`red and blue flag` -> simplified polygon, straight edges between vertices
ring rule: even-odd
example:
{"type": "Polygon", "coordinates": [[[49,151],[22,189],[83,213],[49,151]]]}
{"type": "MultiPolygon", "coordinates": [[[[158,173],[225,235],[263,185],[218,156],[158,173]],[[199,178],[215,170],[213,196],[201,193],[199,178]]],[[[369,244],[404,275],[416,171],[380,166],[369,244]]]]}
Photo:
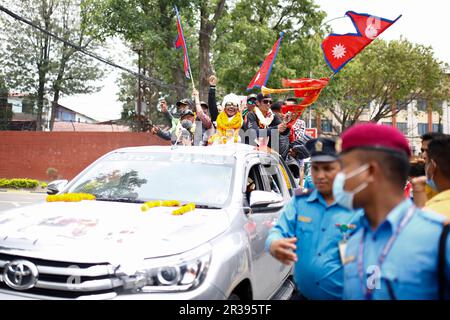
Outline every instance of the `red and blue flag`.
{"type": "Polygon", "coordinates": [[[183,59],[184,71],[186,78],[190,79],[191,78],[190,71],[190,63],[186,44],[182,27],[181,22],[180,16],[178,10],[176,6],[174,6],[175,11],[175,13],[176,11],[178,36],[175,43],[175,48],[178,49],[182,48],[184,57],[183,59]]]}
{"type": "Polygon", "coordinates": [[[394,20],[390,20],[367,14],[359,14],[349,10],[346,14],[352,21],[356,29],[357,33],[337,34],[330,34],[322,43],[322,49],[328,66],[336,73],[338,72],[352,59],[377,37],[399,19],[401,15],[394,20]]]}
{"type": "Polygon", "coordinates": [[[251,81],[248,86],[246,90],[250,90],[255,87],[260,88],[266,85],[267,82],[272,69],[273,64],[275,61],[284,33],[282,31],[279,38],[271,50],[262,64],[260,68],[251,81]]]}

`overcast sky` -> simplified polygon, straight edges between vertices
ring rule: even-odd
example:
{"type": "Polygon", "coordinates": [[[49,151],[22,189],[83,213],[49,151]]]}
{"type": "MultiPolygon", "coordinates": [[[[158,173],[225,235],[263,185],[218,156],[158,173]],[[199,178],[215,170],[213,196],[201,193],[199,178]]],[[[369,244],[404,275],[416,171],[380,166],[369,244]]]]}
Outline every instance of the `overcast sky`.
{"type": "MultiPolygon", "coordinates": [[[[398,39],[402,36],[410,41],[433,47],[437,58],[450,64],[450,38],[448,34],[450,30],[450,2],[441,0],[322,0],[314,0],[328,15],[327,20],[342,16],[349,10],[361,13],[367,13],[392,20],[401,14],[403,15],[396,23],[379,37],[386,40],[398,39]]],[[[117,102],[117,94],[119,90],[115,82],[120,72],[114,71],[108,66],[110,72],[107,78],[100,83],[104,86],[100,92],[92,95],[80,95],[61,98],[61,104],[98,120],[119,119],[122,108],[121,103],[117,102]]],[[[130,68],[137,68],[132,65],[133,53],[128,51],[124,45],[115,40],[109,52],[114,55],[115,62],[130,68]]],[[[349,19],[341,19],[329,23],[335,33],[341,33],[354,32],[354,27],[349,19]]]]}

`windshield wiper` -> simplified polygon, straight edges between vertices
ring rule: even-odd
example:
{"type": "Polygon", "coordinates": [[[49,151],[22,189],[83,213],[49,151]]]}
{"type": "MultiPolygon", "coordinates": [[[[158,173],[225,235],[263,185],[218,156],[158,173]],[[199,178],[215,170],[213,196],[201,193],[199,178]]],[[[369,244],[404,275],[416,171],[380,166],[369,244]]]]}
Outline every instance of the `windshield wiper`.
{"type": "Polygon", "coordinates": [[[128,198],[96,198],[97,201],[115,202],[132,203],[145,203],[143,202],[145,201],[136,199],[128,198]]]}
{"type": "Polygon", "coordinates": [[[222,208],[214,206],[206,205],[200,205],[196,204],[195,206],[196,208],[205,209],[222,209],[222,208]]]}

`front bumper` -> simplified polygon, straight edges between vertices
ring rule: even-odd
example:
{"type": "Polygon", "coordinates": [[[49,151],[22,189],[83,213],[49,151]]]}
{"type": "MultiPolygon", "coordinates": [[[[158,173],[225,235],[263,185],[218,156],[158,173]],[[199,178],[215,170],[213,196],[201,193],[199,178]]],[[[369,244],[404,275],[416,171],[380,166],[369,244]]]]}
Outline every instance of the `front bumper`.
{"type": "MultiPolygon", "coordinates": [[[[118,294],[114,292],[110,293],[94,295],[84,295],[78,298],[71,300],[222,300],[227,298],[222,291],[212,284],[205,282],[195,290],[183,292],[159,293],[150,293],[136,292],[138,293],[127,292],[118,294]]],[[[68,300],[61,298],[41,295],[29,294],[25,292],[0,289],[0,300],[68,300]]]]}

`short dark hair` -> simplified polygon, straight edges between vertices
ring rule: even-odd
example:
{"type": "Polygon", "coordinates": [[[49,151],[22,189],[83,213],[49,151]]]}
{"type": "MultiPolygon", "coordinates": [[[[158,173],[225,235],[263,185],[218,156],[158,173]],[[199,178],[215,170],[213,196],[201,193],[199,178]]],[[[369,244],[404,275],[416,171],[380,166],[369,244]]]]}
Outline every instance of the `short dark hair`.
{"type": "Polygon", "coordinates": [[[276,111],[281,111],[281,109],[284,104],[284,102],[280,100],[275,103],[273,105],[272,103],[271,110],[276,111]]]}
{"type": "Polygon", "coordinates": [[[445,137],[446,135],[442,133],[433,132],[429,132],[422,135],[421,138],[424,141],[431,141],[438,138],[445,137]]]}
{"type": "Polygon", "coordinates": [[[258,93],[257,98],[257,99],[260,103],[263,99],[270,98],[271,100],[271,97],[272,99],[271,94],[269,94],[263,95],[262,93],[258,93]]]}
{"type": "Polygon", "coordinates": [[[433,139],[430,143],[428,147],[428,155],[429,159],[434,160],[441,171],[447,179],[450,179],[450,136],[444,134],[444,137],[433,139]]]}
{"type": "Polygon", "coordinates": [[[396,152],[380,150],[359,150],[362,151],[358,153],[358,158],[365,162],[373,161],[377,162],[382,169],[385,176],[399,187],[404,188],[410,171],[410,163],[407,154],[402,152],[396,152]]]}

